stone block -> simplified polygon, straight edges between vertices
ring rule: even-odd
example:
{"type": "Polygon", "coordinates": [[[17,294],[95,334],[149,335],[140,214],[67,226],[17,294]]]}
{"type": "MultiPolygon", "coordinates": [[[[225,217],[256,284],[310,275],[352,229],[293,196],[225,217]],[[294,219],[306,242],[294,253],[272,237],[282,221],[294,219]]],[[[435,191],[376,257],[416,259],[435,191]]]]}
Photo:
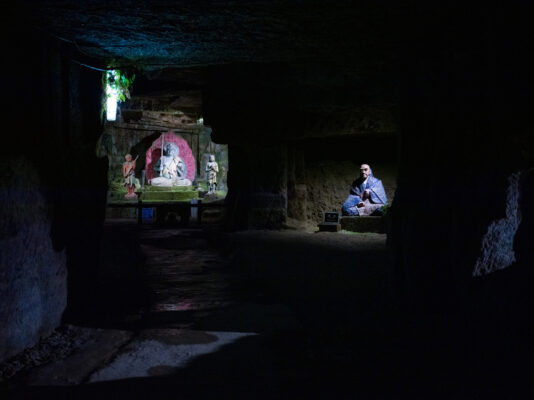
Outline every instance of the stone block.
{"type": "Polygon", "coordinates": [[[339,224],[328,224],[320,223],[322,224],[318,224],[319,230],[321,232],[339,232],[341,229],[341,225],[339,224]]]}
{"type": "Polygon", "coordinates": [[[345,216],[341,218],[340,224],[343,230],[355,232],[365,232],[384,233],[386,232],[385,221],[383,217],[379,216],[345,216]]]}
{"type": "Polygon", "coordinates": [[[282,227],[285,222],[287,217],[286,210],[283,208],[277,208],[274,207],[270,208],[251,208],[248,215],[249,227],[256,229],[278,229],[282,227]]]}

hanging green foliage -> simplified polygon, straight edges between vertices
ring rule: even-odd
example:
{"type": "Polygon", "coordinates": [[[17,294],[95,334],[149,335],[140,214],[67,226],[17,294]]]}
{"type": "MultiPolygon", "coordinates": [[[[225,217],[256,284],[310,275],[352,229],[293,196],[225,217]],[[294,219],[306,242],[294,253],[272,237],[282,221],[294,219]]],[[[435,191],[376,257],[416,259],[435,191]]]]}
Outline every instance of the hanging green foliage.
{"type": "Polygon", "coordinates": [[[108,98],[112,97],[116,98],[118,102],[123,102],[130,98],[130,88],[132,84],[135,79],[135,74],[133,74],[128,79],[127,75],[119,70],[109,70],[106,74],[106,93],[108,98]]]}

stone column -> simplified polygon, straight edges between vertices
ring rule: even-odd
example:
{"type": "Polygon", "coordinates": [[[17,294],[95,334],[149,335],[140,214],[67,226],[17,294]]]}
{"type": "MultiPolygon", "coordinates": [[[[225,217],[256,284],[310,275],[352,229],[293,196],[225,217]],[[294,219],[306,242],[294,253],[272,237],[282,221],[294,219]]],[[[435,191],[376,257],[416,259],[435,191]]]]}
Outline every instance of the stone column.
{"type": "Polygon", "coordinates": [[[273,144],[249,145],[251,168],[250,182],[251,186],[250,197],[249,223],[251,228],[278,228],[282,226],[286,223],[287,213],[287,148],[285,144],[275,143],[273,144]]]}
{"type": "Polygon", "coordinates": [[[297,228],[302,227],[306,224],[307,216],[307,191],[305,167],[305,163],[303,154],[295,143],[288,146],[288,192],[287,214],[290,221],[297,228]]]}

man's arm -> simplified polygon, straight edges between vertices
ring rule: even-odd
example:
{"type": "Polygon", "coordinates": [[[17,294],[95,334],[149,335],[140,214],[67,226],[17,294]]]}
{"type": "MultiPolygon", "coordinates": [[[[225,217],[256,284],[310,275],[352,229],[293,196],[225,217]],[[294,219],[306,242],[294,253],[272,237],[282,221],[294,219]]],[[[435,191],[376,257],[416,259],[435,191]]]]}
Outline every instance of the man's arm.
{"type": "Polygon", "coordinates": [[[373,186],[365,191],[369,190],[369,198],[372,203],[377,204],[387,204],[387,198],[385,190],[381,181],[382,180],[377,180],[373,186]]]}
{"type": "Polygon", "coordinates": [[[357,196],[361,196],[362,192],[361,194],[360,188],[356,185],[353,184],[350,189],[350,194],[353,195],[357,196]]]}

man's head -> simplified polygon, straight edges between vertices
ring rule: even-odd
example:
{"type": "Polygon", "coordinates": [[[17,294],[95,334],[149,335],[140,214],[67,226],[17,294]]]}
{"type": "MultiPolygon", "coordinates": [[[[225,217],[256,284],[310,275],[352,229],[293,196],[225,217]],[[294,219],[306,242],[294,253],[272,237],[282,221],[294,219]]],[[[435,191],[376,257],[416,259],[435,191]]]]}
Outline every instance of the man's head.
{"type": "Polygon", "coordinates": [[[212,162],[216,161],[215,160],[215,156],[214,155],[210,155],[209,157],[209,161],[212,162]]]}
{"type": "Polygon", "coordinates": [[[360,167],[360,175],[364,180],[368,178],[369,177],[371,173],[371,169],[369,165],[367,164],[362,164],[360,167]]]}
{"type": "Polygon", "coordinates": [[[125,160],[128,162],[132,161],[132,157],[131,154],[126,154],[125,156],[125,160]]]}

